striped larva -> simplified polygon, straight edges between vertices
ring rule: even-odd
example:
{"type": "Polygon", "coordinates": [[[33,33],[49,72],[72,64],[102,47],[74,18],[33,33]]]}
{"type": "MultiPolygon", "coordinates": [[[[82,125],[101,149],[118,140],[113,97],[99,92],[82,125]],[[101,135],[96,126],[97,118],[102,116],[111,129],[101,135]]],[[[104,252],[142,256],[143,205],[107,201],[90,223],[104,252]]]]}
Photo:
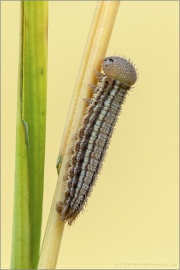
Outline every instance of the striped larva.
{"type": "Polygon", "coordinates": [[[137,78],[136,70],[130,62],[123,58],[114,56],[105,58],[102,67],[105,74],[97,73],[98,81],[99,81],[96,87],[94,87],[94,93],[92,99],[88,100],[88,106],[85,114],[82,120],[82,124],[77,133],[74,145],[72,149],[72,154],[68,163],[68,168],[65,177],[65,190],[64,195],[61,201],[57,203],[56,208],[62,221],[66,221],[70,224],[73,222],[82,209],[87,200],[87,198],[91,191],[98,173],[101,167],[104,156],[118,116],[127,93],[130,88],[135,82],[137,78]]]}

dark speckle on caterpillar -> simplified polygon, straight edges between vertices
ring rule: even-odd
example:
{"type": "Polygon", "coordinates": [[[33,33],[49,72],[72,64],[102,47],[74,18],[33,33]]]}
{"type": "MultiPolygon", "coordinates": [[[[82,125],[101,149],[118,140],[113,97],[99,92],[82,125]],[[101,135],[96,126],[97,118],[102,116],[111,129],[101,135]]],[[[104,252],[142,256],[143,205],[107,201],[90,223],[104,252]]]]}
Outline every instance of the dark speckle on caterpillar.
{"type": "Polygon", "coordinates": [[[136,82],[137,76],[136,70],[130,62],[123,58],[114,56],[105,58],[102,66],[104,74],[97,72],[98,83],[97,86],[93,87],[94,93],[92,99],[88,100],[88,107],[82,120],[81,125],[76,135],[76,139],[72,148],[72,152],[68,164],[67,172],[64,178],[65,184],[65,189],[62,200],[57,203],[56,207],[57,211],[60,215],[60,219],[71,224],[83,208],[92,189],[101,166],[116,122],[127,93],[131,86],[136,82]]]}

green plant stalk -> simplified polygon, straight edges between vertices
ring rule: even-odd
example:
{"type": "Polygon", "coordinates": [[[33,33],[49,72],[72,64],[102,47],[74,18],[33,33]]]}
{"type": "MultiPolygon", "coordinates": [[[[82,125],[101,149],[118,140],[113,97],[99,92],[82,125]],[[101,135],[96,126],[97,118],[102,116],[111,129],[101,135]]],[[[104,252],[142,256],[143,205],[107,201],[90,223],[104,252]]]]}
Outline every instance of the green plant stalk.
{"type": "Polygon", "coordinates": [[[17,105],[16,147],[15,187],[14,196],[13,238],[12,245],[12,252],[11,265],[12,269],[36,269],[38,264],[40,243],[42,212],[43,190],[44,169],[45,149],[46,110],[47,69],[47,36],[48,14],[48,1],[23,1],[21,4],[21,40],[20,51],[19,74],[17,105]]]}

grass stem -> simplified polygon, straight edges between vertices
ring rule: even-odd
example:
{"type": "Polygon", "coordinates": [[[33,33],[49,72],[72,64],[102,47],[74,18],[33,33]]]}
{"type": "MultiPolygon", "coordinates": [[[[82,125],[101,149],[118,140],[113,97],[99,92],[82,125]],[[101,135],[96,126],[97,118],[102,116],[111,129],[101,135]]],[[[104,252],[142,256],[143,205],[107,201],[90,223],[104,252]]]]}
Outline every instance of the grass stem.
{"type": "Polygon", "coordinates": [[[71,106],[61,145],[58,158],[58,169],[59,175],[51,209],[41,252],[38,269],[55,269],[58,257],[60,245],[62,238],[64,226],[64,223],[60,222],[60,218],[55,209],[56,203],[59,201],[64,190],[64,186],[63,177],[65,173],[65,165],[68,159],[66,152],[68,148],[72,145],[72,136],[78,129],[87,104],[81,100],[85,97],[89,97],[92,95],[92,91],[88,85],[89,83],[93,84],[97,82],[93,69],[100,71],[101,67],[101,61],[104,59],[114,24],[119,5],[119,1],[98,1],[90,32],[84,53],[77,81],[75,86],[73,98],[71,104],[71,106]]]}

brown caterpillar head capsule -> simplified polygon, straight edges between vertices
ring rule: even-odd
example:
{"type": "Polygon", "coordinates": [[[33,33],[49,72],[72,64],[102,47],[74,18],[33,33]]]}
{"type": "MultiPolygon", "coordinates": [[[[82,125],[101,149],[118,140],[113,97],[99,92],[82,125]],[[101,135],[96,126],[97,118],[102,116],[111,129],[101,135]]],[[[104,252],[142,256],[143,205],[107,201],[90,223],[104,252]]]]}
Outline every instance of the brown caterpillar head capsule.
{"type": "Polygon", "coordinates": [[[105,74],[106,75],[121,82],[123,84],[130,87],[132,85],[136,82],[137,78],[137,74],[135,69],[133,65],[127,60],[123,58],[115,56],[111,56],[113,57],[106,57],[103,62],[103,70],[105,74]]]}

